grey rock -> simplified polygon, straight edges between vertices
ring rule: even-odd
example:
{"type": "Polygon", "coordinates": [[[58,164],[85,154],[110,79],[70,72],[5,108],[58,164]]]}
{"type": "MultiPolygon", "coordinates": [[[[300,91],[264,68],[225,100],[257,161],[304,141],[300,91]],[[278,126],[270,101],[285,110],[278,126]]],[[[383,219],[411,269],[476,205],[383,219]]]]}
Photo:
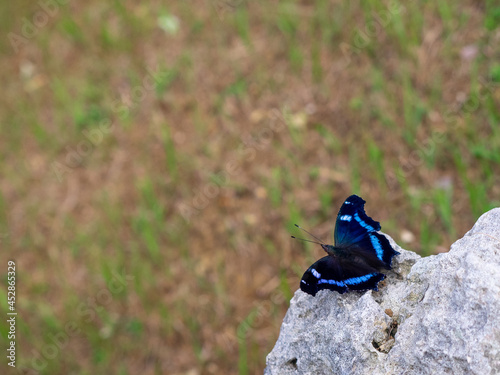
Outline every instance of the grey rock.
{"type": "Polygon", "coordinates": [[[290,307],[284,319],[278,341],[267,359],[265,375],[314,374],[500,374],[500,207],[483,214],[474,226],[464,237],[453,244],[449,252],[423,258],[415,253],[402,249],[389,237],[396,250],[402,253],[393,259],[393,271],[387,272],[387,278],[379,284],[379,292],[347,293],[343,295],[327,290],[321,291],[314,297],[298,290],[290,302],[290,307]]]}

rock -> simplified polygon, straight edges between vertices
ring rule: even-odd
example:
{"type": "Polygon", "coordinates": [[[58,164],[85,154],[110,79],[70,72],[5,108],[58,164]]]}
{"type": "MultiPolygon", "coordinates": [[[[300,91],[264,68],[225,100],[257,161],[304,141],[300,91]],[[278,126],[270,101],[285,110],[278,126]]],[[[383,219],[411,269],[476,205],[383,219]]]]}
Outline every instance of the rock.
{"type": "Polygon", "coordinates": [[[500,207],[483,214],[474,226],[464,237],[453,244],[449,252],[423,258],[392,243],[401,254],[393,259],[393,270],[387,272],[387,278],[379,284],[379,292],[347,293],[343,295],[327,290],[321,291],[314,297],[298,290],[293,297],[281,328],[280,336],[272,352],[268,355],[265,375],[308,374],[449,374],[500,374],[500,207]]]}

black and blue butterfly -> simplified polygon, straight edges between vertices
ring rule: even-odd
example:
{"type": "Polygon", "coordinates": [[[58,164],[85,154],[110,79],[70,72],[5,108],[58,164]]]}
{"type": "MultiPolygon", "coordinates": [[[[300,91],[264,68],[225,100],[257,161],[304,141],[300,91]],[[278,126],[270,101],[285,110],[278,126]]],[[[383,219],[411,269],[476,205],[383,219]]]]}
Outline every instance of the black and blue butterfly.
{"type": "Polygon", "coordinates": [[[357,195],[352,195],[346,199],[339,211],[336,222],[334,237],[335,245],[328,245],[323,242],[319,243],[328,254],[310,266],[303,276],[300,283],[301,290],[314,296],[319,291],[325,289],[333,290],[342,294],[351,291],[378,290],[378,283],[385,278],[384,274],[378,271],[383,268],[390,270],[392,258],[399,254],[391,245],[387,238],[378,232],[381,228],[380,223],[367,216],[364,210],[365,201],[357,195]]]}

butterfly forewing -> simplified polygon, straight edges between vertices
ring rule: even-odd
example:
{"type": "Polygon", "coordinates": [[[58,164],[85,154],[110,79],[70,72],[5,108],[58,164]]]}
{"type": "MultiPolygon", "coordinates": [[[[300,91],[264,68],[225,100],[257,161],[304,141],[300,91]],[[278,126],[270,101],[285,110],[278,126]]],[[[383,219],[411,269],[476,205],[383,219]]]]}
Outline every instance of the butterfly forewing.
{"type": "Polygon", "coordinates": [[[335,245],[340,247],[358,242],[370,232],[377,231],[381,229],[380,223],[375,221],[365,214],[364,207],[365,201],[357,195],[351,195],[343,204],[337,216],[335,231],[334,235],[335,245]]]}

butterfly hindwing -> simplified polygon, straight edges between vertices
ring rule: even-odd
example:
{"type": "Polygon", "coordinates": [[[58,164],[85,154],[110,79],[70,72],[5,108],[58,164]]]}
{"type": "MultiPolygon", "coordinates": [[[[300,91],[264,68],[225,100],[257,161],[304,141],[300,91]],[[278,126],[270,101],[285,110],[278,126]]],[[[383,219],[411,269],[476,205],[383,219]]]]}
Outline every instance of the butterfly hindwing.
{"type": "Polygon", "coordinates": [[[320,259],[311,266],[309,268],[304,274],[301,280],[300,286],[302,291],[303,291],[314,296],[320,290],[327,289],[334,290],[342,294],[347,291],[347,286],[341,281],[342,277],[340,267],[336,259],[330,256],[327,256],[320,259]],[[325,283],[321,281],[325,279],[325,283]]]}
{"type": "Polygon", "coordinates": [[[342,294],[351,290],[358,290],[358,291],[371,289],[378,290],[377,286],[379,281],[383,280],[385,276],[374,268],[362,263],[350,263],[343,259],[328,255],[315,262],[304,274],[301,281],[301,290],[314,296],[318,291],[326,289],[337,291],[342,294]]]}
{"type": "Polygon", "coordinates": [[[361,254],[366,253],[365,257],[369,258],[375,255],[378,260],[382,263],[381,266],[387,269],[391,269],[391,263],[394,256],[399,254],[399,252],[395,251],[391,245],[388,239],[382,234],[375,232],[369,232],[366,236],[351,246],[351,247],[355,247],[357,251],[361,254]]]}

